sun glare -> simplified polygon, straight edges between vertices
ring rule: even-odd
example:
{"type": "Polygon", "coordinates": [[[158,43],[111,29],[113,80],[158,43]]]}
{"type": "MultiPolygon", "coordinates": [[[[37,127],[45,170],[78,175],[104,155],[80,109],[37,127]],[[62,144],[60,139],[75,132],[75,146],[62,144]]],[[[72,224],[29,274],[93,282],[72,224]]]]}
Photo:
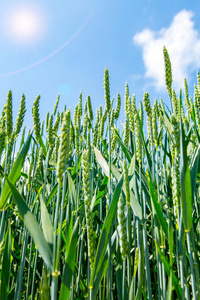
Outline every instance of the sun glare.
{"type": "Polygon", "coordinates": [[[12,42],[17,43],[22,45],[27,44],[31,44],[36,42],[41,38],[42,34],[44,31],[44,22],[42,22],[41,13],[41,12],[38,8],[34,7],[34,8],[29,6],[25,7],[24,6],[22,7],[16,7],[12,9],[13,10],[9,12],[9,18],[7,14],[6,23],[6,31],[7,36],[12,42]]]}
{"type": "Polygon", "coordinates": [[[11,23],[11,27],[13,34],[17,36],[21,39],[26,39],[36,35],[39,29],[38,22],[36,15],[35,15],[28,11],[18,11],[12,20],[11,23]]]}

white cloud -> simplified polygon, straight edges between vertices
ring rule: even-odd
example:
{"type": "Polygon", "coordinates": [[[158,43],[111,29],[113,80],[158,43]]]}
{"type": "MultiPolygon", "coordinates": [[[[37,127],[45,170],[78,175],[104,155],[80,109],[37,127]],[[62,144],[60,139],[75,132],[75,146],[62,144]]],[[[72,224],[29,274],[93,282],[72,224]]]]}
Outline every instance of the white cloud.
{"type": "Polygon", "coordinates": [[[169,53],[172,65],[173,79],[173,86],[176,90],[183,86],[184,78],[189,79],[190,74],[195,71],[200,67],[200,39],[198,35],[198,31],[194,28],[194,23],[192,20],[193,14],[191,11],[183,10],[174,17],[172,22],[168,28],[163,28],[157,32],[146,29],[141,32],[139,32],[132,38],[135,44],[142,46],[143,50],[143,58],[146,69],[145,76],[149,78],[153,79],[153,84],[157,89],[161,89],[165,87],[164,67],[163,50],[163,46],[165,45],[169,53]]]}

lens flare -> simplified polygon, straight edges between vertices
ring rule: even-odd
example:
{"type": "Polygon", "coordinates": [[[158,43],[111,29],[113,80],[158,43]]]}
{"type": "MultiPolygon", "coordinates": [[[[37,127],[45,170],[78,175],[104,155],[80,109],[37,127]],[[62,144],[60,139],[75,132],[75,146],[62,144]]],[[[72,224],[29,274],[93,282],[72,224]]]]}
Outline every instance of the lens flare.
{"type": "Polygon", "coordinates": [[[48,55],[36,62],[23,68],[17,70],[12,72],[1,74],[0,73],[0,78],[6,77],[10,76],[15,75],[22,72],[34,67],[42,63],[55,55],[63,49],[75,39],[82,31],[85,27],[89,21],[91,17],[93,14],[93,12],[92,12],[83,24],[73,36],[58,48],[54,51],[48,55]]]}
{"type": "Polygon", "coordinates": [[[38,42],[43,35],[45,27],[44,16],[40,8],[34,5],[34,6],[30,5],[24,5],[14,6],[7,12],[4,24],[6,36],[10,41],[12,43],[18,44],[22,46],[26,45],[28,46],[34,43],[38,42]]]}
{"type": "Polygon", "coordinates": [[[31,38],[36,35],[37,35],[39,28],[39,23],[36,15],[33,13],[27,10],[22,10],[24,11],[18,11],[14,16],[11,23],[11,29],[13,34],[21,39],[27,39],[31,38]]]}

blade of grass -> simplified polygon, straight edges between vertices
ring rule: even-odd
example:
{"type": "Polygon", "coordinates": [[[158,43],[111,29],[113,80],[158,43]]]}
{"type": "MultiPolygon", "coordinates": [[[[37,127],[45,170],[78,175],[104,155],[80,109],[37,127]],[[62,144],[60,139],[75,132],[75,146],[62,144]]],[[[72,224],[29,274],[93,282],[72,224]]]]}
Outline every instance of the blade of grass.
{"type": "Polygon", "coordinates": [[[71,234],[68,246],[68,252],[66,255],[66,259],[63,274],[62,280],[60,293],[59,300],[62,300],[69,299],[70,293],[70,289],[72,277],[74,273],[75,265],[76,251],[78,235],[78,225],[79,219],[77,218],[75,223],[74,225],[73,232],[71,232],[71,234]]]}
{"type": "Polygon", "coordinates": [[[79,209],[75,206],[77,206],[77,195],[76,188],[71,176],[70,172],[67,169],[68,183],[68,188],[70,192],[69,195],[70,200],[73,205],[74,210],[75,209],[79,209]]]}
{"type": "Polygon", "coordinates": [[[47,208],[50,203],[53,197],[55,196],[58,189],[58,182],[56,182],[54,186],[53,187],[53,188],[50,193],[46,201],[46,207],[47,205],[47,208]]]}
{"type": "MultiPolygon", "coordinates": [[[[123,175],[122,175],[118,183],[113,196],[107,216],[104,225],[103,225],[99,240],[95,257],[90,280],[89,287],[91,290],[95,290],[94,283],[96,277],[97,277],[102,265],[103,261],[104,261],[104,257],[108,243],[108,241],[111,230],[113,223],[114,217],[116,216],[117,204],[121,192],[123,181],[123,175]]],[[[94,299],[96,295],[92,293],[92,295],[93,299],[94,299]]]]}
{"type": "MultiPolygon", "coordinates": [[[[164,265],[165,270],[168,276],[170,276],[170,274],[171,268],[169,263],[166,258],[161,251],[158,245],[155,240],[155,242],[156,248],[161,259],[164,265]]],[[[180,284],[179,286],[179,282],[178,279],[172,269],[172,279],[173,285],[176,291],[177,295],[180,298],[178,299],[182,299],[182,290],[180,284]]]]}
{"type": "Polygon", "coordinates": [[[21,215],[23,219],[24,223],[29,231],[44,261],[48,267],[52,270],[52,252],[38,224],[38,223],[28,207],[22,197],[18,191],[12,183],[3,172],[3,171],[2,167],[0,170],[6,181],[13,195],[21,215]]]}
{"type": "MultiPolygon", "coordinates": [[[[92,293],[93,291],[93,295],[96,295],[98,291],[99,287],[99,285],[102,279],[105,274],[108,267],[108,248],[107,246],[107,250],[105,254],[103,262],[99,271],[98,270],[98,274],[95,279],[93,288],[92,293]]],[[[111,241],[111,256],[114,252],[115,254],[116,245],[116,241],[117,231],[115,231],[112,236],[111,241]]]]}
{"type": "Polygon", "coordinates": [[[9,221],[7,232],[5,236],[5,245],[3,257],[1,274],[0,287],[0,299],[7,299],[8,297],[8,293],[10,277],[11,263],[11,242],[12,244],[11,229],[10,223],[9,221]]]}
{"type": "Polygon", "coordinates": [[[130,204],[135,216],[140,220],[142,220],[142,209],[139,203],[132,190],[131,189],[130,196],[130,204]]]}
{"type": "Polygon", "coordinates": [[[95,206],[98,205],[102,197],[106,194],[106,190],[108,182],[108,178],[109,177],[105,176],[98,191],[95,194],[92,199],[90,207],[91,211],[92,212],[95,206]]]}
{"type": "Polygon", "coordinates": [[[184,227],[186,231],[190,231],[192,227],[192,195],[191,178],[189,165],[187,157],[187,149],[185,139],[185,134],[182,122],[182,118],[180,116],[180,164],[181,194],[181,206],[183,214],[183,221],[184,227]]]}
{"type": "Polygon", "coordinates": [[[155,208],[156,215],[155,215],[158,221],[166,236],[168,236],[168,225],[166,220],[164,216],[159,202],[158,201],[157,193],[155,189],[152,181],[148,173],[147,172],[147,176],[149,187],[151,198],[153,204],[154,210],[155,208]]]}
{"type": "Polygon", "coordinates": [[[46,240],[49,245],[50,248],[53,253],[53,229],[51,221],[46,207],[44,202],[42,198],[42,194],[40,192],[39,194],[40,203],[41,209],[41,214],[42,228],[45,240],[46,240]]]}
{"type": "MultiPolygon", "coordinates": [[[[131,188],[130,193],[130,204],[135,216],[141,220],[142,218],[142,210],[140,205],[131,188]]],[[[115,176],[118,181],[121,175],[117,168],[113,165],[111,166],[113,175],[115,176]]],[[[133,167],[133,163],[134,157],[133,155],[131,166],[132,169],[133,167]]],[[[122,188],[124,193],[125,193],[125,187],[124,184],[122,188]]],[[[133,173],[133,170],[131,170],[132,172],[130,173],[133,173]]],[[[131,183],[131,180],[130,181],[131,183]]]]}
{"type": "Polygon", "coordinates": [[[122,140],[117,130],[115,128],[115,133],[117,136],[118,141],[120,145],[121,146],[124,153],[129,162],[131,162],[131,154],[129,150],[124,144],[122,141],[122,140]]]}
{"type": "Polygon", "coordinates": [[[102,155],[100,151],[95,147],[94,146],[94,150],[96,158],[100,165],[106,176],[109,177],[109,167],[105,159],[102,155]]]}
{"type": "MultiPolygon", "coordinates": [[[[14,163],[8,178],[12,183],[13,184],[15,185],[21,174],[21,171],[26,157],[29,149],[32,136],[32,134],[29,134],[25,143],[14,163]]],[[[0,210],[4,209],[8,200],[9,196],[11,195],[11,191],[7,182],[6,182],[3,188],[0,200],[0,210]]]]}
{"type": "Polygon", "coordinates": [[[200,145],[199,145],[196,151],[191,167],[191,176],[192,192],[192,199],[194,199],[194,195],[196,191],[197,175],[200,165],[199,166],[200,154],[200,145]]]}

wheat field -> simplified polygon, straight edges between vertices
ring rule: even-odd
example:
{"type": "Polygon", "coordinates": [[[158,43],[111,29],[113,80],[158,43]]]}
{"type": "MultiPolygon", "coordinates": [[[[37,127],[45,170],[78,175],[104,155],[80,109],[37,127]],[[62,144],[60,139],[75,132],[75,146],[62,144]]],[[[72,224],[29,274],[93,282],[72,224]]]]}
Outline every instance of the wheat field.
{"type": "Polygon", "coordinates": [[[130,96],[128,82],[125,86],[124,104],[119,93],[115,99],[110,98],[109,71],[105,68],[104,79],[105,106],[100,106],[94,114],[90,96],[82,103],[82,93],[73,113],[66,107],[59,112],[59,95],[55,102],[54,112],[48,112],[44,121],[40,121],[40,96],[36,97],[32,107],[33,129],[26,129],[23,123],[26,110],[26,95],[22,95],[17,118],[13,123],[12,92],[8,92],[7,99],[1,114],[0,127],[0,299],[44,299],[60,299],[200,299],[200,219],[199,215],[200,199],[200,75],[197,71],[197,82],[194,86],[194,95],[190,97],[186,78],[184,90],[177,96],[172,86],[172,68],[167,50],[164,46],[165,78],[169,99],[152,101],[148,92],[144,93],[143,99],[139,103],[134,94],[130,96]],[[123,127],[119,124],[121,105],[124,105],[123,127]]]}

